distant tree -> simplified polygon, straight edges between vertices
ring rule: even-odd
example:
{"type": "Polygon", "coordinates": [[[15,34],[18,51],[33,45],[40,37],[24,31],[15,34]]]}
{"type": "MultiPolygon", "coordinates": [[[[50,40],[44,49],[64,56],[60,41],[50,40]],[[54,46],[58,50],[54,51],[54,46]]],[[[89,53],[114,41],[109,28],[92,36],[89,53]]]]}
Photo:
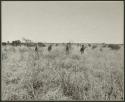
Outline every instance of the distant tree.
{"type": "Polygon", "coordinates": [[[6,42],[2,42],[2,45],[5,46],[6,46],[7,43],[6,42]]]}
{"type": "Polygon", "coordinates": [[[31,47],[31,46],[35,46],[35,43],[32,41],[28,39],[24,38],[21,39],[25,42],[26,46],[31,47]]]}
{"type": "Polygon", "coordinates": [[[14,40],[16,41],[12,41],[12,45],[15,46],[21,46],[21,41],[19,40],[14,40]]]}

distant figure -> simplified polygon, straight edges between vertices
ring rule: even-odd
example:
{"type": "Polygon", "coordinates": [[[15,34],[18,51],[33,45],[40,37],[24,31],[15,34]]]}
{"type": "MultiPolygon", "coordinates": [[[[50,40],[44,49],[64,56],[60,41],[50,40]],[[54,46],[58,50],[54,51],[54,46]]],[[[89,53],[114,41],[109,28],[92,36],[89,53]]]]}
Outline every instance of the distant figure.
{"type": "Polygon", "coordinates": [[[66,54],[69,54],[69,47],[67,43],[66,48],[66,54]]]}
{"type": "Polygon", "coordinates": [[[35,51],[38,52],[38,48],[36,44],[35,51]]]}
{"type": "Polygon", "coordinates": [[[48,48],[49,53],[52,49],[52,45],[51,44],[48,48]]]}
{"type": "Polygon", "coordinates": [[[34,55],[36,55],[36,59],[39,59],[38,47],[36,44],[35,51],[36,54],[34,55]]]}
{"type": "Polygon", "coordinates": [[[85,46],[83,44],[80,50],[81,54],[83,54],[85,49],[85,46]]]}

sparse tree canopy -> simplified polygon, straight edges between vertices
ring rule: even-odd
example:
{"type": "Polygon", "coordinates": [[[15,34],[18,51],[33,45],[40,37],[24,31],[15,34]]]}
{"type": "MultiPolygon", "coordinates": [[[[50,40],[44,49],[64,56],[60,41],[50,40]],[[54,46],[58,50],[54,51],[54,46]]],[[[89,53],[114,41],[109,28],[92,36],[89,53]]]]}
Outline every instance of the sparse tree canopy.
{"type": "Polygon", "coordinates": [[[36,44],[31,40],[26,38],[22,38],[22,39],[25,43],[27,46],[34,46],[36,44]]]}
{"type": "Polygon", "coordinates": [[[6,42],[2,42],[2,44],[4,47],[7,43],[6,42]]]}
{"type": "Polygon", "coordinates": [[[22,38],[22,40],[26,43],[31,43],[32,41],[26,38],[22,38]]]}
{"type": "Polygon", "coordinates": [[[21,45],[21,41],[19,40],[14,40],[16,41],[12,41],[12,45],[14,46],[18,46],[21,45]]]}

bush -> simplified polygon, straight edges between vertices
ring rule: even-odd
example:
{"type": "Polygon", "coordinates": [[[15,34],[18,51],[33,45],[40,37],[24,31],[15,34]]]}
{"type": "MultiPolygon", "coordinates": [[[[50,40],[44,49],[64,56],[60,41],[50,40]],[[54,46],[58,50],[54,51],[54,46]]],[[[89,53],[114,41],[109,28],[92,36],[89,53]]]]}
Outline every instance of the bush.
{"type": "Polygon", "coordinates": [[[106,47],[106,43],[105,45],[104,43],[102,47],[106,47]]]}
{"type": "Polygon", "coordinates": [[[94,49],[98,46],[94,45],[93,44],[92,49],[94,49]]]}
{"type": "Polygon", "coordinates": [[[91,47],[91,44],[88,44],[89,47],[91,47]]]}
{"type": "Polygon", "coordinates": [[[46,47],[47,46],[43,43],[38,42],[38,46],[42,47],[46,47]]]}
{"type": "Polygon", "coordinates": [[[58,46],[58,44],[55,45],[58,46]]]}
{"type": "Polygon", "coordinates": [[[110,44],[107,46],[113,50],[117,50],[120,49],[120,46],[116,44],[110,44]]]}

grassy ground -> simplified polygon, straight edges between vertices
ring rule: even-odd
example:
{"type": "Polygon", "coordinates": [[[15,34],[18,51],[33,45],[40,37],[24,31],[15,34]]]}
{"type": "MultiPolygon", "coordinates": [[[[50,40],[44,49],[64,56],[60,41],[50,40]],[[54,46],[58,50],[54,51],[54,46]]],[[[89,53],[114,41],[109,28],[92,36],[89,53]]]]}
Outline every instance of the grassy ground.
{"type": "Polygon", "coordinates": [[[74,45],[69,55],[65,55],[65,49],[63,45],[53,46],[52,52],[51,50],[50,54],[47,50],[47,47],[42,48],[42,47],[39,48],[39,52],[35,54],[34,48],[30,48],[23,46],[19,47],[7,46],[3,46],[2,49],[2,100],[39,100],[94,100],[124,100],[124,50],[121,44],[119,49],[113,49],[108,47],[100,46],[96,45],[96,47],[88,47],[82,56],[79,51],[80,47],[74,45]]]}

